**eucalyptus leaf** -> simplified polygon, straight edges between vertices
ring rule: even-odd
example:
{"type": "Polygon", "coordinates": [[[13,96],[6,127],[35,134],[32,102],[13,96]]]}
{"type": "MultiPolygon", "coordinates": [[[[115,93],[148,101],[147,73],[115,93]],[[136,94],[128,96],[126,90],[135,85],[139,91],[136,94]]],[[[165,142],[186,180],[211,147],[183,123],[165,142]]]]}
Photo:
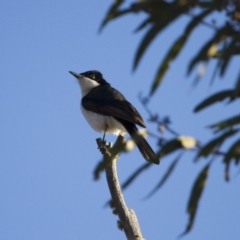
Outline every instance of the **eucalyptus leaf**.
{"type": "Polygon", "coordinates": [[[181,142],[177,139],[172,139],[165,143],[157,153],[157,156],[162,157],[167,155],[175,151],[183,148],[181,142]]]}
{"type": "Polygon", "coordinates": [[[182,236],[186,234],[191,230],[194,223],[195,218],[201,196],[205,187],[209,169],[210,165],[211,164],[207,164],[202,170],[197,177],[193,185],[190,195],[187,207],[187,213],[189,214],[189,218],[185,231],[179,236],[182,236]]]}
{"type": "MultiPolygon", "coordinates": [[[[140,45],[137,50],[134,61],[133,68],[135,70],[139,63],[144,53],[149,46],[152,41],[156,36],[158,34],[171,23],[178,18],[181,14],[185,13],[188,9],[188,5],[179,7],[180,6],[177,6],[173,3],[161,2],[160,1],[155,4],[155,8],[151,8],[151,4],[153,4],[150,0],[149,2],[149,6],[146,5],[146,9],[151,9],[152,23],[152,27],[148,30],[140,44],[140,45]]],[[[148,21],[144,21],[138,28],[139,29],[144,28],[142,27],[147,25],[148,21]]]]}
{"type": "Polygon", "coordinates": [[[150,163],[145,163],[142,165],[134,171],[134,173],[129,176],[131,177],[128,177],[126,181],[123,183],[121,187],[123,190],[127,188],[141,173],[146,170],[151,166],[153,165],[150,163]]]}
{"type": "Polygon", "coordinates": [[[218,131],[225,130],[227,128],[231,128],[238,124],[240,124],[240,115],[236,115],[236,116],[226,119],[223,120],[217,123],[210,125],[209,128],[216,129],[218,131]]]}
{"type": "Polygon", "coordinates": [[[100,26],[99,31],[100,31],[105,27],[108,22],[124,14],[125,13],[130,12],[128,11],[122,11],[118,10],[120,6],[124,1],[125,0],[115,0],[113,4],[111,5],[100,26]]]}
{"type": "Polygon", "coordinates": [[[217,102],[225,100],[227,98],[229,98],[231,100],[234,95],[234,90],[224,90],[226,91],[222,91],[212,95],[203,101],[195,107],[194,112],[197,112],[217,102]]]}
{"type": "Polygon", "coordinates": [[[190,62],[189,64],[187,73],[190,74],[190,73],[193,69],[194,66],[198,63],[203,61],[207,61],[209,58],[215,56],[210,53],[212,51],[210,51],[213,46],[215,47],[217,43],[218,43],[222,40],[225,35],[226,37],[231,30],[232,30],[230,26],[228,24],[223,27],[217,30],[213,37],[208,40],[198,52],[195,56],[190,62]]]}
{"type": "Polygon", "coordinates": [[[221,135],[213,139],[203,146],[198,153],[196,157],[196,160],[201,157],[207,157],[207,156],[215,151],[218,146],[219,148],[221,144],[229,137],[230,137],[238,132],[240,130],[230,130],[226,132],[225,132],[221,135]]]}
{"type": "Polygon", "coordinates": [[[150,192],[145,198],[146,199],[150,197],[155,193],[156,193],[157,190],[159,190],[169,177],[171,175],[177,164],[182,155],[183,154],[179,154],[176,158],[170,165],[167,169],[167,170],[163,176],[157,184],[150,192]]]}
{"type": "Polygon", "coordinates": [[[229,181],[229,167],[232,160],[235,160],[235,164],[239,164],[240,158],[240,140],[237,140],[229,149],[224,158],[225,168],[225,180],[228,181],[229,181]]]}
{"type": "Polygon", "coordinates": [[[152,85],[151,88],[150,95],[152,95],[155,91],[162,79],[166,71],[168,70],[170,62],[176,58],[180,52],[187,41],[191,33],[199,23],[205,17],[212,12],[212,9],[204,11],[200,14],[192,19],[188,24],[185,29],[183,34],[177,39],[175,41],[171,47],[170,48],[163,60],[158,69],[152,85]]]}

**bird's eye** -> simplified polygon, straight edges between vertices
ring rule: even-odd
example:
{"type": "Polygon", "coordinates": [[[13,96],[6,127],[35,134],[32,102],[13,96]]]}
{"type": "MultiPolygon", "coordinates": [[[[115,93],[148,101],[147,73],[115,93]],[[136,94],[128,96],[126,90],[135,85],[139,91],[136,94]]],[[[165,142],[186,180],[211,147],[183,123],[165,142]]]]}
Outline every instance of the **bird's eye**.
{"type": "Polygon", "coordinates": [[[91,76],[92,79],[95,79],[95,75],[93,73],[91,76]]]}

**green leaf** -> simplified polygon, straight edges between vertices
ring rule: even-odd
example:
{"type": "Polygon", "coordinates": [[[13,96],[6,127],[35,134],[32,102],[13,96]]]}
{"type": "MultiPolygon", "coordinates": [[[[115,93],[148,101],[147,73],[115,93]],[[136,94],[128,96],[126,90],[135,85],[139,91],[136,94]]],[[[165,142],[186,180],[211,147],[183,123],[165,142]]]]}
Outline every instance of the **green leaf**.
{"type": "Polygon", "coordinates": [[[231,41],[225,49],[224,47],[224,49],[221,56],[221,65],[220,76],[223,76],[225,72],[231,58],[231,57],[235,55],[236,45],[238,40],[237,39],[234,35],[231,40],[231,41]]]}
{"type": "Polygon", "coordinates": [[[227,23],[223,29],[223,33],[218,40],[216,38],[212,45],[207,51],[208,59],[210,58],[214,58],[218,59],[211,81],[211,85],[212,84],[217,73],[219,69],[221,78],[223,76],[232,57],[237,53],[239,49],[237,46],[239,39],[239,37],[237,33],[233,34],[234,30],[233,30],[231,25],[227,23]],[[222,49],[218,50],[219,44],[219,42],[222,42],[222,49]]]}
{"type": "Polygon", "coordinates": [[[153,18],[151,17],[148,18],[141,23],[134,31],[135,32],[137,32],[141,30],[147,26],[149,24],[153,22],[153,18]]]}
{"type": "Polygon", "coordinates": [[[216,129],[217,132],[223,130],[225,130],[227,128],[231,128],[235,125],[240,124],[240,115],[236,115],[236,116],[226,119],[217,123],[213,124],[207,127],[211,128],[216,129]]]}
{"type": "Polygon", "coordinates": [[[222,40],[224,36],[227,36],[232,29],[231,28],[228,24],[227,25],[218,30],[217,31],[213,37],[208,41],[207,41],[196,55],[190,62],[189,64],[187,73],[190,74],[190,73],[195,65],[199,62],[206,61],[211,57],[212,57],[212,54],[209,53],[209,50],[214,47],[215,47],[218,42],[222,40]]]}
{"type": "Polygon", "coordinates": [[[208,15],[214,10],[211,9],[207,9],[209,10],[204,11],[198,15],[192,18],[192,19],[187,26],[185,30],[184,36],[185,35],[191,33],[195,28],[202,20],[204,18],[208,15]]]}
{"type": "Polygon", "coordinates": [[[147,33],[144,37],[139,47],[138,48],[137,52],[135,56],[134,64],[133,69],[135,70],[142,56],[146,49],[149,45],[150,43],[154,38],[160,31],[162,27],[160,24],[154,24],[147,33]]]}
{"type": "Polygon", "coordinates": [[[118,10],[120,6],[124,1],[125,0],[115,0],[114,2],[109,9],[101,25],[100,26],[99,32],[100,31],[106,26],[106,25],[109,21],[114,19],[124,14],[129,12],[128,10],[126,11],[120,11],[118,10]]]}
{"type": "Polygon", "coordinates": [[[191,230],[194,223],[195,218],[198,207],[199,202],[202,194],[205,187],[209,169],[210,165],[211,164],[207,164],[202,170],[196,179],[192,188],[190,196],[188,203],[187,210],[188,215],[189,213],[189,218],[185,231],[179,236],[182,236],[186,234],[191,230]]]}
{"type": "MultiPolygon", "coordinates": [[[[178,17],[186,11],[187,11],[188,7],[189,6],[180,6],[182,7],[176,6],[174,3],[158,2],[154,6],[152,16],[152,23],[153,25],[148,32],[147,32],[139,46],[137,52],[135,56],[133,67],[133,70],[135,70],[139,63],[139,62],[148,46],[150,45],[150,43],[156,36],[159,33],[172,22],[178,17]]],[[[147,25],[145,20],[138,28],[138,29],[142,29],[143,27],[147,25]]],[[[148,7],[145,8],[148,9],[148,7]]]]}
{"type": "Polygon", "coordinates": [[[203,101],[195,107],[194,112],[197,112],[217,102],[225,100],[227,98],[233,99],[232,98],[234,95],[234,90],[226,90],[224,91],[219,92],[215,94],[214,94],[203,101]]]}
{"type": "Polygon", "coordinates": [[[197,5],[203,8],[210,8],[214,10],[221,10],[223,6],[223,1],[215,0],[212,0],[208,1],[197,1],[197,5]]]}
{"type": "Polygon", "coordinates": [[[188,36],[182,36],[176,40],[164,58],[159,68],[158,69],[151,87],[150,94],[151,95],[154,93],[162,79],[166,71],[168,70],[170,62],[174,59],[176,58],[186,41],[187,37],[188,36]]]}
{"type": "Polygon", "coordinates": [[[228,181],[229,181],[229,170],[230,164],[232,160],[235,160],[235,163],[238,164],[239,164],[240,160],[240,140],[237,140],[229,149],[225,156],[224,160],[225,166],[225,180],[228,181]]]}
{"type": "Polygon", "coordinates": [[[236,85],[235,83],[234,97],[239,97],[240,95],[240,72],[237,78],[236,85]]]}
{"type": "Polygon", "coordinates": [[[196,161],[199,157],[203,156],[206,157],[210,154],[214,152],[214,150],[222,144],[226,139],[227,138],[233,135],[239,131],[240,130],[231,130],[224,133],[218,137],[213,139],[210,141],[205,145],[204,145],[198,153],[196,157],[196,161]]]}
{"type": "Polygon", "coordinates": [[[212,85],[217,74],[219,69],[220,69],[221,65],[221,61],[222,63],[221,58],[218,58],[216,65],[214,69],[213,74],[210,81],[210,85],[212,85]]]}
{"type": "MultiPolygon", "coordinates": [[[[161,149],[157,154],[158,157],[159,155],[159,158],[171,153],[179,149],[183,149],[181,142],[177,139],[174,139],[167,142],[167,143],[163,145],[161,149]]],[[[122,187],[122,189],[124,189],[138,177],[140,173],[141,173],[147,169],[153,164],[150,163],[145,163],[145,164],[141,166],[132,174],[130,176],[123,184],[122,187]]]]}
{"type": "Polygon", "coordinates": [[[176,58],[182,49],[189,37],[191,33],[199,23],[202,19],[212,12],[212,10],[207,10],[205,11],[204,11],[200,14],[192,19],[186,27],[183,34],[175,41],[165,56],[157,71],[156,75],[151,88],[150,95],[152,95],[155,91],[162,79],[169,66],[170,62],[176,58]]]}
{"type": "Polygon", "coordinates": [[[129,176],[131,177],[128,177],[126,181],[123,183],[121,187],[123,190],[129,186],[139,175],[141,173],[147,169],[151,166],[153,165],[150,163],[146,163],[142,165],[135,171],[134,172],[134,173],[129,176]]]}
{"type": "Polygon", "coordinates": [[[164,144],[160,150],[160,151],[157,152],[157,156],[162,157],[175,151],[179,149],[182,149],[183,148],[181,143],[178,139],[175,139],[171,140],[164,144]]]}
{"type": "Polygon", "coordinates": [[[183,154],[179,154],[176,159],[172,162],[167,170],[163,176],[157,184],[152,190],[145,198],[146,199],[152,196],[156,191],[160,189],[163,184],[164,184],[175,168],[178,162],[178,161],[182,155],[183,154]]]}

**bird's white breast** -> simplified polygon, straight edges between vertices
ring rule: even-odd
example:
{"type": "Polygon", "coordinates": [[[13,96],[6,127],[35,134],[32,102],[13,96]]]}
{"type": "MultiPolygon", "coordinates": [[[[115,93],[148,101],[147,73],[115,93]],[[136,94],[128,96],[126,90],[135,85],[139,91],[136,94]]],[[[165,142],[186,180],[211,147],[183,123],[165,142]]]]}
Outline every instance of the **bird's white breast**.
{"type": "Polygon", "coordinates": [[[83,97],[87,94],[95,87],[99,86],[99,83],[89,78],[82,76],[82,77],[78,79],[79,84],[80,84],[82,96],[83,97]]]}
{"type": "Polygon", "coordinates": [[[89,111],[83,108],[82,104],[80,104],[82,113],[90,125],[95,131],[104,133],[106,129],[106,133],[111,133],[117,135],[121,132],[121,133],[125,133],[127,132],[123,125],[112,117],[106,116],[96,113],[89,111]]]}

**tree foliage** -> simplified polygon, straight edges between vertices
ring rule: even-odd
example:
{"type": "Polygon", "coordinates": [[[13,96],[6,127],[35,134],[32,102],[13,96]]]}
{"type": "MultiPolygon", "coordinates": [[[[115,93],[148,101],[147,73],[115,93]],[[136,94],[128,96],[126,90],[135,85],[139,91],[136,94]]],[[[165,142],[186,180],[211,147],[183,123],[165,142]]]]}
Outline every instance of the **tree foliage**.
{"type": "MultiPolygon", "coordinates": [[[[172,23],[176,21],[184,15],[189,17],[189,21],[186,25],[181,35],[176,38],[172,45],[166,52],[165,56],[161,62],[152,81],[149,96],[150,97],[155,93],[169,68],[172,61],[180,54],[195,29],[196,32],[200,24],[212,29],[213,33],[211,37],[203,43],[197,42],[198,47],[194,57],[188,61],[187,72],[189,75],[196,66],[205,66],[213,59],[217,60],[211,80],[212,82],[216,76],[223,77],[232,59],[240,54],[240,1],[232,0],[152,0],[133,1],[128,7],[123,7],[124,0],[115,0],[106,15],[101,25],[100,30],[113,20],[128,14],[136,14],[141,12],[145,13],[146,17],[139,25],[134,32],[145,30],[145,34],[142,39],[136,51],[133,66],[134,71],[137,68],[147,49],[155,38],[160,33],[172,23]],[[219,13],[224,14],[224,20],[221,26],[213,22],[209,22],[209,16],[215,13],[219,13]]],[[[148,196],[156,192],[172,173],[183,152],[193,148],[197,150],[195,161],[210,155],[221,157],[225,166],[225,179],[229,181],[229,168],[232,163],[239,164],[240,160],[240,140],[232,140],[234,136],[239,136],[240,124],[240,117],[239,108],[234,116],[210,125],[209,129],[213,130],[213,137],[206,144],[201,144],[196,140],[192,138],[181,136],[170,128],[170,122],[168,118],[161,119],[156,115],[151,114],[148,108],[152,121],[158,124],[160,130],[163,127],[172,133],[176,137],[167,141],[159,136],[159,144],[160,148],[158,152],[159,157],[161,158],[172,152],[177,151],[181,152],[175,160],[170,165],[166,172],[148,196]],[[228,150],[224,152],[221,149],[221,145],[227,140],[232,141],[228,150]]],[[[187,210],[189,216],[189,220],[186,228],[184,234],[191,230],[202,193],[204,189],[212,159],[209,159],[207,165],[201,170],[194,183],[190,195],[187,210]]],[[[232,89],[228,89],[214,94],[205,99],[194,108],[194,114],[219,102],[228,100],[228,103],[239,101],[240,93],[240,68],[235,71],[236,78],[236,82],[232,89]]],[[[151,166],[146,162],[130,176],[123,185],[125,189],[136,177],[151,166]]],[[[200,70],[195,79],[196,84],[203,74],[200,70]]],[[[147,99],[142,99],[142,102],[147,109],[147,99]]]]}

